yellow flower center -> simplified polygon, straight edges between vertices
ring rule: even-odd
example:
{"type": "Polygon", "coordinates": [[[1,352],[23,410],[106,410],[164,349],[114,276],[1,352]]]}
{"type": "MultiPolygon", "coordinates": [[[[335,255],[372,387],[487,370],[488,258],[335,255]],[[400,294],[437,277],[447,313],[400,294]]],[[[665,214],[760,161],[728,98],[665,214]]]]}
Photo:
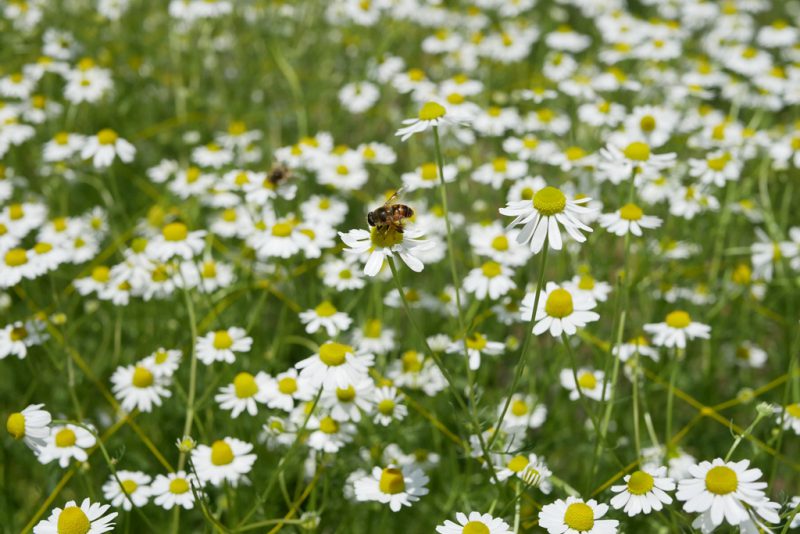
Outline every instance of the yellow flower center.
{"type": "Polygon", "coordinates": [[[351,270],[347,269],[344,269],[338,273],[340,274],[338,275],[340,279],[347,280],[351,279],[353,275],[352,274],[351,270]]]}
{"type": "Polygon", "coordinates": [[[640,120],[640,126],[641,130],[648,133],[654,131],[656,127],[656,122],[655,118],[651,115],[644,115],[640,120]]]}
{"type": "Polygon", "coordinates": [[[18,220],[23,218],[25,214],[23,206],[20,204],[12,204],[9,208],[9,216],[11,220],[18,220]]]}
{"type": "Polygon", "coordinates": [[[370,237],[374,247],[389,248],[403,242],[403,234],[397,231],[392,225],[383,229],[379,230],[378,227],[372,227],[370,237]]]}
{"type": "Polygon", "coordinates": [[[168,353],[164,350],[160,350],[155,353],[155,362],[158,364],[162,364],[166,362],[168,357],[168,353]]]}
{"type": "Polygon", "coordinates": [[[485,348],[487,344],[487,338],[480,333],[476,333],[466,339],[466,346],[470,349],[477,350],[481,350],[485,348]]]}
{"type": "Polygon", "coordinates": [[[447,102],[454,105],[459,105],[465,102],[465,96],[459,93],[450,93],[446,98],[447,102]]]}
{"type": "Polygon", "coordinates": [[[632,142],[624,150],[625,157],[631,160],[638,161],[647,161],[650,157],[650,148],[647,143],[639,142],[632,142]]]}
{"type": "Polygon", "coordinates": [[[722,156],[720,157],[707,159],[707,164],[710,169],[716,171],[722,171],[725,167],[729,159],[728,157],[722,156]]]}
{"type": "Polygon", "coordinates": [[[228,133],[231,135],[237,136],[242,134],[246,132],[246,124],[242,121],[232,121],[229,125],[228,129],[228,133]]]}
{"type": "Polygon", "coordinates": [[[389,494],[395,494],[402,493],[405,489],[405,483],[403,474],[401,470],[397,468],[384,468],[382,471],[379,482],[379,488],[382,493],[389,494]]]}
{"type": "Polygon", "coordinates": [[[234,459],[234,454],[229,444],[223,440],[216,440],[211,447],[211,463],[217,466],[226,465],[231,463],[234,459]]]}
{"type": "Polygon", "coordinates": [[[579,289],[587,291],[592,290],[595,286],[595,281],[593,277],[589,275],[581,275],[578,285],[579,289]]]}
{"type": "Polygon", "coordinates": [[[272,235],[278,237],[288,237],[292,232],[292,225],[288,223],[276,223],[272,228],[272,235]]]}
{"type": "Polygon", "coordinates": [[[592,508],[583,503],[578,502],[570,504],[565,512],[564,521],[567,526],[574,530],[581,532],[588,531],[592,529],[594,525],[594,517],[592,508]]]}
{"type": "Polygon", "coordinates": [[[249,398],[258,393],[259,389],[253,375],[247,372],[239,372],[234,379],[234,388],[237,398],[249,398]]]}
{"type": "Polygon", "coordinates": [[[59,515],[57,525],[57,534],[87,534],[91,527],[89,519],[82,509],[76,506],[71,506],[63,509],[59,515]]]}
{"type": "Polygon", "coordinates": [[[278,388],[281,393],[286,395],[290,395],[294,393],[298,390],[298,387],[296,379],[289,377],[284,377],[278,381],[278,388]]]}
{"type": "Polygon", "coordinates": [[[417,373],[421,371],[422,367],[422,361],[417,352],[412,350],[404,352],[402,356],[402,363],[404,372],[408,372],[417,373]]]}
{"type": "Polygon", "coordinates": [[[494,159],[492,164],[494,171],[499,173],[503,173],[507,171],[507,166],[508,162],[507,158],[501,157],[494,159]]]}
{"type": "Polygon", "coordinates": [[[69,140],[69,134],[66,132],[59,132],[54,136],[54,140],[58,145],[62,145],[62,146],[67,144],[69,140]]]}
{"type": "Polygon", "coordinates": [[[628,491],[633,495],[643,495],[650,491],[654,486],[654,480],[652,476],[644,471],[638,470],[631,475],[627,484],[628,491]]]}
{"type": "Polygon", "coordinates": [[[320,347],[319,356],[322,362],[331,367],[339,366],[345,363],[347,353],[353,353],[353,347],[344,344],[333,342],[326,342],[320,347]]]}
{"type": "Polygon", "coordinates": [[[446,114],[445,108],[439,104],[431,101],[424,104],[420,110],[418,116],[419,119],[425,121],[430,121],[438,119],[442,117],[446,114]]]}
{"type": "Polygon", "coordinates": [[[566,289],[558,288],[549,293],[545,306],[545,311],[550,317],[561,318],[566,317],[573,313],[573,300],[571,294],[566,289]]]}
{"type": "Polygon", "coordinates": [[[384,399],[379,402],[377,406],[377,410],[383,415],[392,415],[394,411],[395,407],[395,402],[390,399],[384,399]]]}
{"type": "Polygon", "coordinates": [[[517,399],[511,403],[511,411],[514,416],[520,417],[528,413],[528,406],[523,400],[517,399]]]}
{"type": "Polygon", "coordinates": [[[118,139],[118,134],[114,131],[110,129],[103,129],[97,134],[97,138],[98,142],[102,145],[111,145],[115,144],[118,139]]]}
{"type": "Polygon", "coordinates": [[[166,241],[175,242],[183,241],[187,238],[188,232],[188,228],[184,223],[178,222],[173,222],[164,226],[162,230],[162,234],[166,241]]]}
{"type": "Polygon", "coordinates": [[[337,399],[342,402],[347,403],[352,402],[356,396],[356,392],[352,385],[350,385],[346,388],[337,388],[336,393],[337,399]]]}
{"type": "Polygon", "coordinates": [[[174,494],[183,494],[189,491],[189,484],[185,479],[181,478],[176,478],[171,481],[169,487],[169,491],[174,494]]]}
{"type": "Polygon", "coordinates": [[[221,330],[214,333],[213,343],[213,347],[218,350],[222,350],[229,349],[233,344],[233,340],[230,334],[225,330],[221,330]]]}
{"type": "Polygon", "coordinates": [[[337,309],[333,306],[331,302],[327,301],[323,301],[322,303],[318,305],[315,309],[315,313],[320,317],[330,317],[337,313],[337,309]]]}
{"type": "Polygon", "coordinates": [[[498,263],[490,261],[483,264],[481,268],[483,273],[485,277],[489,278],[493,278],[500,275],[502,272],[502,268],[498,263]]]}
{"type": "Polygon", "coordinates": [[[437,167],[435,163],[426,163],[420,166],[420,170],[422,179],[428,181],[432,181],[438,179],[438,174],[437,167]]]}
{"type": "Polygon", "coordinates": [[[566,149],[564,153],[569,161],[576,161],[581,159],[586,156],[586,152],[582,148],[573,146],[566,149]]]}
{"type": "Polygon", "coordinates": [[[421,69],[417,69],[415,67],[414,69],[410,69],[407,74],[410,80],[415,81],[421,81],[425,79],[425,73],[421,69]]]}
{"type": "Polygon", "coordinates": [[[339,430],[339,424],[335,420],[328,416],[326,416],[320,420],[319,426],[319,430],[326,434],[336,434],[339,430]]]}
{"type": "Polygon", "coordinates": [[[129,480],[123,480],[121,485],[125,493],[129,495],[136,491],[138,487],[138,485],[135,481],[131,480],[127,479],[129,480]]]}
{"type": "Polygon", "coordinates": [[[12,342],[18,342],[23,340],[27,338],[29,334],[26,327],[24,325],[20,326],[13,327],[10,333],[10,337],[12,342]]]}
{"type": "Polygon", "coordinates": [[[597,382],[596,378],[594,374],[590,372],[582,372],[578,377],[578,384],[580,387],[580,389],[587,390],[593,390],[597,387],[597,382]]]}
{"type": "Polygon", "coordinates": [[[514,457],[508,462],[507,467],[512,471],[516,473],[520,472],[526,468],[529,463],[529,459],[525,456],[519,455],[514,457]]]}
{"type": "Polygon", "coordinates": [[[490,534],[491,532],[487,526],[483,522],[477,521],[470,521],[462,528],[462,534],[490,534]]]}
{"type": "Polygon", "coordinates": [[[208,261],[203,263],[201,273],[203,278],[214,278],[217,274],[216,263],[212,261],[208,261]]]}
{"type": "Polygon", "coordinates": [[[152,385],[154,380],[154,377],[151,371],[146,368],[142,366],[137,366],[134,370],[132,381],[133,385],[138,388],[146,388],[152,385]]]}
{"type": "Polygon", "coordinates": [[[22,439],[25,435],[25,418],[23,414],[19,413],[11,413],[7,419],[6,427],[9,434],[13,436],[16,439],[22,439]]]}
{"type": "Polygon", "coordinates": [[[376,319],[372,319],[367,322],[364,328],[364,335],[366,338],[375,339],[381,337],[382,328],[382,324],[380,320],[376,319]]]}
{"type": "Polygon", "coordinates": [[[201,174],[201,170],[198,167],[192,166],[187,169],[185,176],[186,183],[192,184],[196,182],[200,178],[201,174]]]}
{"type": "Polygon", "coordinates": [[[49,243],[43,242],[39,242],[34,245],[33,249],[37,254],[42,255],[47,253],[53,250],[53,246],[49,243]]]}
{"type": "Polygon", "coordinates": [[[667,315],[665,321],[667,325],[673,328],[679,329],[683,329],[689,326],[691,322],[690,315],[686,312],[681,310],[677,310],[672,312],[667,315]]]}
{"type": "Polygon", "coordinates": [[[499,251],[506,251],[509,247],[509,243],[508,239],[505,235],[501,235],[494,238],[491,243],[492,248],[499,251]]]}
{"type": "Polygon", "coordinates": [[[544,216],[551,216],[563,212],[566,205],[566,196],[558,189],[551,186],[547,186],[535,193],[533,197],[533,207],[544,216]]]}
{"type": "Polygon", "coordinates": [[[28,262],[26,249],[18,248],[7,251],[4,258],[6,264],[10,267],[17,267],[25,264],[28,262]]]}
{"type": "Polygon", "coordinates": [[[102,283],[108,282],[110,277],[110,269],[106,266],[98,266],[93,269],[92,273],[91,278],[96,281],[102,283]]]}
{"type": "Polygon", "coordinates": [[[795,403],[786,406],[786,410],[788,414],[794,418],[800,418],[800,403],[795,403]]]}
{"type": "Polygon", "coordinates": [[[705,478],[706,488],[712,493],[719,495],[725,495],[735,491],[738,486],[738,479],[735,471],[726,466],[715,466],[708,471],[705,478]]]}
{"type": "Polygon", "coordinates": [[[635,204],[629,203],[620,208],[619,213],[621,219],[631,221],[637,221],[641,219],[643,215],[643,212],[641,208],[635,204]]]}
{"type": "Polygon", "coordinates": [[[55,441],[56,446],[60,448],[64,448],[74,446],[76,442],[76,436],[74,430],[67,428],[62,429],[56,434],[55,441]]]}

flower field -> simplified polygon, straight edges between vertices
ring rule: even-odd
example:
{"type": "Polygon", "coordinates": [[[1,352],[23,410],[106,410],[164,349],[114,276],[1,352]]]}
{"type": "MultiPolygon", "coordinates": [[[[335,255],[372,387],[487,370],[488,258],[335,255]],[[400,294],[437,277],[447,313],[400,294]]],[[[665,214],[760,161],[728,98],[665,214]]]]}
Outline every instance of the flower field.
{"type": "Polygon", "coordinates": [[[550,0],[0,0],[0,412],[6,423],[0,463],[0,532],[25,534],[182,533],[590,534],[711,532],[782,533],[800,529],[800,25],[800,2],[769,0],[550,0]]]}

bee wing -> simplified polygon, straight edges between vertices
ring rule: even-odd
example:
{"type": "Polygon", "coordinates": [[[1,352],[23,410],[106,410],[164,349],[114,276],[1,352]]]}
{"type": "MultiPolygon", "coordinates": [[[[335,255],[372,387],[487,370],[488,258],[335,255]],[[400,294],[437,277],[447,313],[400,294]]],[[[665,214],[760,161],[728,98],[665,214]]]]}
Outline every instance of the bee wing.
{"type": "Polygon", "coordinates": [[[393,203],[396,199],[400,197],[403,192],[405,188],[405,186],[401,186],[400,188],[396,189],[392,195],[386,200],[385,205],[387,206],[393,203]]]}

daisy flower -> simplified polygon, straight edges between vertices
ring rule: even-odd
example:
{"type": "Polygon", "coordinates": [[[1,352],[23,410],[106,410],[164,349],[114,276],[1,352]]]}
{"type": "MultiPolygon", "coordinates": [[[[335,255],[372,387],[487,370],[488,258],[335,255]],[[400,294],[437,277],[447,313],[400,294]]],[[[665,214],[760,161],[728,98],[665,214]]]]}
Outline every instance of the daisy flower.
{"type": "Polygon", "coordinates": [[[489,341],[482,333],[474,332],[469,338],[455,341],[447,348],[447,352],[450,353],[462,355],[466,352],[468,357],[470,369],[474,371],[480,369],[481,355],[484,354],[493,356],[501,354],[506,348],[504,343],[493,341],[489,341]]]}
{"type": "Polygon", "coordinates": [[[231,417],[235,418],[245,410],[253,417],[258,413],[257,403],[266,403],[268,399],[268,388],[269,376],[263,372],[259,372],[255,376],[246,372],[240,372],[235,377],[232,383],[222,387],[214,400],[219,403],[222,410],[231,410],[231,417]]]}
{"type": "MultiPolygon", "coordinates": [[[[547,415],[547,409],[545,405],[541,403],[537,403],[535,397],[517,393],[512,396],[503,421],[503,428],[509,430],[520,428],[526,429],[529,428],[535,429],[540,427],[546,419],[547,415]]],[[[498,417],[502,412],[505,404],[505,400],[498,405],[498,417]]]]}
{"type": "Polygon", "coordinates": [[[652,511],[660,511],[664,506],[672,503],[672,498],[666,492],[675,490],[675,482],[670,478],[666,476],[667,467],[648,468],[644,467],[624,477],[625,485],[615,485],[610,488],[616,495],[611,499],[610,504],[614,509],[621,509],[631,517],[635,516],[641,513],[648,514],[652,511]]]}
{"type": "Polygon", "coordinates": [[[119,508],[120,507],[129,512],[132,509],[131,500],[134,506],[141,507],[147,503],[151,494],[151,490],[148,484],[151,482],[151,477],[143,472],[121,470],[116,472],[116,477],[112,474],[102,487],[104,498],[110,501],[112,506],[119,508]]]}
{"type": "Polygon", "coordinates": [[[0,288],[9,288],[14,286],[23,279],[35,279],[43,272],[42,268],[36,263],[32,261],[33,256],[31,251],[21,248],[11,248],[4,253],[2,261],[0,261],[0,288]]]}
{"type": "MultiPolygon", "coordinates": [[[[597,321],[600,316],[591,310],[597,306],[595,300],[577,292],[573,292],[552,282],[548,282],[543,292],[541,293],[532,333],[538,336],[548,331],[554,337],[560,337],[563,332],[569,335],[575,334],[578,328],[584,327],[587,323],[597,321]]],[[[535,293],[529,292],[523,299],[520,310],[522,319],[529,322],[532,316],[535,293]]]]}
{"type": "Polygon", "coordinates": [[[562,245],[562,239],[559,225],[563,226],[572,239],[581,243],[587,240],[580,230],[591,232],[591,228],[583,224],[578,217],[583,214],[588,214],[592,210],[581,205],[588,203],[591,199],[587,197],[576,200],[570,200],[558,189],[549,185],[537,191],[531,200],[512,201],[507,203],[506,207],[499,210],[501,214],[516,217],[508,226],[524,225],[517,238],[517,242],[521,244],[530,243],[531,252],[537,253],[541,251],[547,239],[550,248],[561,251],[562,245]]]}
{"type": "Polygon", "coordinates": [[[296,369],[291,368],[285,372],[279,374],[274,378],[267,375],[264,385],[260,388],[264,393],[265,402],[269,408],[282,410],[286,412],[290,412],[294,409],[296,402],[312,400],[315,390],[305,379],[300,379],[296,369]]]}
{"type": "Polygon", "coordinates": [[[353,334],[353,344],[361,348],[366,351],[378,354],[384,354],[391,350],[395,347],[395,330],[390,328],[385,328],[380,319],[370,319],[364,325],[362,329],[356,330],[353,334]]]}
{"type": "Polygon", "coordinates": [[[21,321],[17,321],[0,329],[0,360],[12,355],[16,355],[20,359],[26,358],[28,347],[33,345],[38,341],[29,331],[25,324],[21,321]]]}
{"type": "Polygon", "coordinates": [[[383,426],[387,426],[396,420],[398,421],[404,419],[408,412],[407,407],[402,403],[403,397],[395,387],[381,387],[376,390],[374,394],[374,406],[375,412],[374,421],[383,426]]]}
{"type": "Polygon", "coordinates": [[[437,127],[442,124],[453,124],[452,120],[446,116],[447,112],[446,108],[437,102],[429,101],[422,106],[416,118],[406,119],[402,121],[405,126],[397,130],[395,136],[401,136],[401,141],[405,141],[413,135],[417,133],[423,132],[430,127],[437,127]]]}
{"type": "Polygon", "coordinates": [[[157,376],[144,365],[140,364],[119,367],[110,378],[113,384],[112,390],[125,411],[132,412],[135,408],[145,413],[152,411],[154,405],[160,406],[163,398],[171,397],[171,392],[166,388],[169,378],[163,375],[157,376]]]}
{"type": "Polygon", "coordinates": [[[503,481],[513,477],[520,479],[527,485],[540,488],[543,493],[548,494],[552,491],[552,483],[548,480],[552,473],[543,460],[533,453],[525,455],[524,454],[516,455],[505,455],[509,458],[504,462],[496,467],[496,472],[498,480],[503,481]]]}
{"type": "Polygon", "coordinates": [[[731,525],[736,526],[748,521],[761,523],[755,515],[770,523],[778,523],[780,518],[763,490],[767,486],[766,482],[758,482],[762,475],[761,469],[748,469],[750,463],[747,459],[736,462],[727,462],[717,457],[711,462],[703,461],[689,469],[691,477],[679,481],[676,498],[684,503],[683,510],[690,513],[698,512],[701,514],[692,522],[693,527],[705,533],[709,533],[721,525],[724,521],[731,525]]]}
{"type": "Polygon", "coordinates": [[[648,340],[643,336],[639,336],[619,345],[613,347],[612,354],[620,358],[621,361],[626,362],[638,352],[639,355],[648,357],[655,361],[659,361],[659,351],[651,346],[648,340]]]}
{"type": "Polygon", "coordinates": [[[385,468],[375,467],[370,474],[360,479],[355,482],[355,492],[357,501],[376,501],[388,505],[393,512],[398,512],[404,506],[410,506],[423,496],[428,494],[427,484],[429,480],[423,471],[413,466],[399,466],[390,465],[385,468]]]}
{"type": "Polygon", "coordinates": [[[702,184],[713,184],[719,187],[723,187],[727,181],[733,181],[739,179],[742,168],[742,163],[734,156],[730,152],[722,151],[709,153],[704,159],[698,159],[690,158],[688,161],[690,168],[689,172],[690,176],[698,178],[702,184]]]}
{"type": "Polygon", "coordinates": [[[598,302],[605,302],[609,294],[612,290],[612,286],[607,282],[597,280],[588,273],[574,276],[570,281],[565,283],[564,287],[568,289],[571,294],[580,295],[593,299],[598,302]]]}
{"type": "MultiPolygon", "coordinates": [[[[361,418],[361,412],[369,413],[373,410],[375,385],[371,378],[366,377],[357,383],[348,385],[347,387],[324,391],[320,400],[321,405],[328,411],[330,416],[337,422],[359,422],[361,418]]],[[[388,402],[385,406],[389,410],[388,402]]]]}
{"type": "Polygon", "coordinates": [[[324,328],[329,337],[334,337],[340,332],[348,329],[352,323],[352,319],[345,312],[339,312],[331,302],[326,300],[313,309],[304,311],[299,313],[300,321],[306,326],[305,331],[310,334],[316,333],[320,328],[324,328]]]}
{"type": "Polygon", "coordinates": [[[27,446],[36,453],[45,445],[51,432],[49,425],[52,419],[50,413],[42,409],[45,404],[33,404],[28,406],[20,412],[16,412],[9,415],[7,419],[6,426],[7,432],[17,440],[22,439],[27,446]]]}
{"type": "Polygon", "coordinates": [[[95,446],[96,437],[86,429],[70,424],[65,425],[53,426],[44,446],[39,449],[38,459],[43,465],[57,459],[61,468],[66,468],[73,457],[80,462],[84,462],[89,458],[85,449],[95,446]]]}
{"type": "Polygon", "coordinates": [[[117,516],[117,512],[105,514],[111,506],[92,502],[86,497],[79,506],[75,501],[68,501],[63,508],[55,508],[47,519],[42,520],[33,527],[33,534],[71,534],[75,533],[88,534],[99,534],[112,531],[115,525],[113,521],[117,516]]]}
{"type": "Polygon", "coordinates": [[[339,235],[347,247],[344,252],[368,257],[363,272],[368,276],[376,276],[381,270],[386,259],[398,255],[409,268],[415,272],[421,272],[424,267],[423,262],[415,255],[416,251],[422,252],[434,247],[435,243],[421,238],[423,234],[421,230],[407,229],[403,232],[398,232],[391,227],[385,231],[380,230],[374,226],[370,231],[355,229],[339,235]]]}
{"type": "Polygon", "coordinates": [[[182,356],[182,350],[174,349],[169,350],[162,347],[146,357],[138,363],[151,371],[155,375],[168,377],[172,376],[179,367],[182,356]]]}
{"type": "Polygon", "coordinates": [[[334,419],[330,416],[325,416],[321,418],[313,417],[309,418],[308,428],[312,431],[308,438],[308,446],[315,450],[322,451],[329,453],[336,453],[348,443],[351,442],[356,431],[356,427],[352,424],[348,422],[341,422],[334,419]]]}
{"type": "Polygon", "coordinates": [[[594,500],[585,501],[576,497],[571,496],[564,500],[560,499],[543,507],[539,513],[539,525],[551,534],[574,534],[578,533],[591,534],[616,534],[619,523],[617,520],[601,519],[608,510],[608,505],[598,503],[594,500]]]}
{"type": "Polygon", "coordinates": [[[598,167],[613,184],[618,184],[633,177],[634,172],[660,171],[674,165],[677,153],[653,154],[650,145],[645,142],[635,141],[630,143],[623,149],[609,143],[606,148],[599,151],[604,160],[599,163],[598,167]]]}
{"type": "Polygon", "coordinates": [[[628,203],[615,212],[601,215],[599,220],[601,226],[609,232],[618,236],[623,236],[629,233],[637,237],[642,235],[642,229],[655,229],[662,225],[662,219],[655,216],[644,215],[643,210],[637,205],[633,203],[628,203]]]}
{"type": "Polygon", "coordinates": [[[85,138],[85,143],[81,151],[81,158],[86,159],[91,159],[94,167],[100,169],[110,166],[117,156],[123,163],[130,163],[134,158],[136,151],[135,147],[127,141],[121,138],[114,130],[108,129],[103,129],[94,136],[89,136],[85,138]]]}
{"type": "Polygon", "coordinates": [[[610,395],[609,387],[605,387],[605,397],[603,393],[604,385],[604,373],[600,370],[594,370],[587,368],[580,368],[575,372],[571,369],[563,369],[560,373],[560,381],[562,386],[570,392],[570,400],[578,400],[582,395],[593,400],[602,401],[606,400],[610,395]],[[577,375],[577,384],[574,376],[577,375]]]}
{"type": "Polygon", "coordinates": [[[440,534],[514,534],[512,529],[506,522],[499,518],[495,518],[488,514],[482,514],[473,510],[468,516],[460,512],[456,514],[457,523],[447,520],[443,524],[436,527],[436,532],[440,534]]]}
{"type": "Polygon", "coordinates": [[[172,222],[163,227],[160,235],[147,243],[147,255],[152,258],[158,261],[165,262],[176,256],[186,260],[190,260],[202,252],[205,246],[205,237],[207,232],[204,230],[189,231],[187,225],[181,222],[172,222]]]}
{"type": "Polygon", "coordinates": [[[789,429],[793,430],[795,434],[800,435],[800,403],[793,403],[785,406],[786,407],[776,406],[774,409],[778,422],[782,422],[783,427],[788,430],[789,429]]]}
{"type": "MultiPolygon", "coordinates": [[[[423,164],[412,172],[408,173],[404,173],[401,177],[405,191],[414,191],[418,189],[429,189],[439,186],[438,168],[435,162],[429,162],[423,164]]],[[[457,168],[455,165],[444,165],[444,182],[450,183],[456,180],[457,168]]]]}
{"type": "Polygon", "coordinates": [[[231,327],[227,329],[210,332],[197,339],[196,348],[197,356],[204,364],[209,365],[216,361],[222,361],[228,363],[234,363],[236,358],[234,353],[245,353],[249,351],[253,342],[252,338],[247,336],[245,330],[239,327],[231,327]]]}
{"type": "Polygon", "coordinates": [[[194,496],[190,486],[200,487],[200,485],[195,477],[181,470],[174,473],[169,473],[165,475],[157,475],[151,486],[151,491],[154,498],[154,504],[160,506],[166,510],[171,510],[175,505],[180,506],[186,509],[192,509],[194,505],[194,496]]]}
{"type": "Polygon", "coordinates": [[[235,487],[251,470],[257,456],[251,453],[253,445],[231,437],[226,437],[213,443],[210,447],[206,445],[198,445],[192,452],[192,460],[201,483],[209,482],[215,486],[221,486],[224,481],[235,487]]]}
{"type": "Polygon", "coordinates": [[[686,312],[679,309],[668,314],[663,323],[657,323],[645,324],[643,328],[646,332],[653,335],[653,343],[657,346],[670,348],[675,347],[682,349],[686,347],[687,340],[691,340],[696,338],[707,339],[710,337],[711,327],[704,324],[692,321],[690,315],[686,312]]]}
{"type": "Polygon", "coordinates": [[[493,261],[489,261],[484,263],[481,267],[473,269],[469,272],[463,283],[464,290],[468,293],[473,293],[477,299],[484,300],[487,296],[492,300],[496,300],[503,296],[516,287],[515,283],[512,279],[514,272],[511,268],[493,261]]]}
{"type": "Polygon", "coordinates": [[[341,388],[345,388],[367,376],[368,370],[374,363],[374,358],[372,354],[356,350],[351,346],[331,341],[321,344],[318,352],[294,365],[300,372],[300,377],[308,382],[316,389],[321,386],[326,390],[341,388]]]}

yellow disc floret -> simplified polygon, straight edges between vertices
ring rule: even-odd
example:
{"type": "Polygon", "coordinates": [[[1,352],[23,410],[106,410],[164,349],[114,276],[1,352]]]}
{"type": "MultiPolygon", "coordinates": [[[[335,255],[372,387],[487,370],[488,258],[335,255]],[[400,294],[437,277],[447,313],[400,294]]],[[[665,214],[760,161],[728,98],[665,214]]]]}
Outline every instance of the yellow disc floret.
{"type": "Polygon", "coordinates": [[[565,511],[564,520],[565,524],[570,528],[579,532],[583,532],[591,530],[594,525],[594,514],[592,508],[586,504],[578,502],[569,505],[565,511]]]}
{"type": "Polygon", "coordinates": [[[573,301],[572,296],[566,289],[558,288],[552,291],[548,296],[545,306],[545,310],[548,315],[552,317],[559,318],[567,317],[573,313],[573,301]]]}
{"type": "Polygon", "coordinates": [[[379,482],[379,488],[382,493],[389,494],[397,494],[405,491],[405,485],[404,476],[401,470],[397,468],[384,468],[382,471],[379,482]]]}
{"type": "Polygon", "coordinates": [[[533,197],[533,207],[544,216],[551,216],[563,212],[566,205],[566,196],[558,189],[551,186],[547,186],[535,193],[533,197]]]}
{"type": "Polygon", "coordinates": [[[719,495],[725,495],[735,491],[738,486],[738,479],[735,471],[726,466],[715,466],[708,471],[705,478],[706,489],[710,492],[719,495]]]}

